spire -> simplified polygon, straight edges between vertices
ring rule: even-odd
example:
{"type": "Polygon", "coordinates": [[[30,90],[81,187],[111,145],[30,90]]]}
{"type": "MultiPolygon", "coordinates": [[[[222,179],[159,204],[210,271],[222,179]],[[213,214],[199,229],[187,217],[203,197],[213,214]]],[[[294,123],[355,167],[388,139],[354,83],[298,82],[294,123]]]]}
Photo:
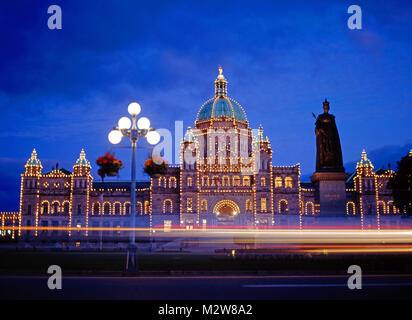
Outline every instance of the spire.
{"type": "Polygon", "coordinates": [[[365,149],[362,152],[361,159],[357,164],[356,168],[363,167],[369,167],[373,169],[374,167],[371,161],[371,160],[368,159],[365,149]]]}
{"type": "Polygon", "coordinates": [[[80,153],[80,155],[75,164],[74,167],[80,166],[85,167],[91,167],[90,162],[86,159],[86,155],[84,149],[82,149],[80,153]]]}
{"type": "Polygon", "coordinates": [[[188,125],[187,131],[184,137],[184,141],[187,142],[193,142],[195,141],[195,137],[194,137],[192,128],[189,126],[188,125]]]}
{"type": "Polygon", "coordinates": [[[226,96],[227,94],[227,81],[225,78],[223,74],[223,70],[221,66],[219,66],[219,75],[218,75],[216,80],[215,81],[215,97],[226,96]]]}
{"type": "Polygon", "coordinates": [[[35,149],[34,148],[31,154],[31,157],[27,160],[26,165],[27,166],[32,166],[39,167],[43,168],[42,167],[41,161],[37,158],[37,153],[35,149]]]}
{"type": "Polygon", "coordinates": [[[263,141],[264,140],[263,133],[263,127],[261,124],[259,127],[259,131],[258,136],[260,141],[263,141]]]}

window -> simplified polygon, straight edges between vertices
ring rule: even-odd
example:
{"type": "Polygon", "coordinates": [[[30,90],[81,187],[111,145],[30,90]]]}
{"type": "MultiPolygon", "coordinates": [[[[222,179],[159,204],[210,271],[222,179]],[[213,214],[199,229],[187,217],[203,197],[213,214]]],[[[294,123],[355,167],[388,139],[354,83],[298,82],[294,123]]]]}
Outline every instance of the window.
{"type": "Polygon", "coordinates": [[[251,199],[247,199],[246,202],[245,207],[246,205],[246,211],[251,212],[252,210],[252,203],[251,199]]]}
{"type": "Polygon", "coordinates": [[[278,188],[282,187],[283,183],[282,182],[282,178],[278,176],[278,177],[275,178],[275,187],[278,188]]]}
{"type": "Polygon", "coordinates": [[[355,209],[355,205],[354,202],[350,201],[352,202],[348,202],[347,205],[347,214],[350,215],[355,215],[356,213],[355,209]]]}
{"type": "Polygon", "coordinates": [[[279,201],[279,213],[287,213],[288,209],[288,205],[287,200],[283,199],[279,201]]]}
{"type": "Polygon", "coordinates": [[[306,210],[305,214],[310,215],[314,215],[314,206],[313,202],[310,201],[306,203],[306,210]]]}
{"type": "Polygon", "coordinates": [[[28,205],[27,210],[27,214],[30,215],[31,215],[32,207],[31,205],[28,205]]]}
{"type": "Polygon", "coordinates": [[[240,177],[238,176],[234,176],[233,179],[233,186],[240,186],[240,177]]]}
{"type": "Polygon", "coordinates": [[[261,184],[261,186],[266,186],[266,180],[263,176],[260,180],[261,184]]]}
{"type": "Polygon", "coordinates": [[[110,215],[110,205],[109,203],[105,203],[104,206],[103,214],[106,215],[110,215]]]}
{"type": "Polygon", "coordinates": [[[203,176],[202,179],[202,186],[209,186],[209,177],[207,176],[203,176]]]}
{"type": "Polygon", "coordinates": [[[79,204],[77,208],[77,214],[80,215],[81,215],[82,211],[81,213],[82,209],[81,211],[81,205],[79,204]]]}
{"type": "Polygon", "coordinates": [[[285,180],[285,188],[292,188],[293,186],[292,180],[293,181],[291,177],[286,177],[285,180]]]}
{"type": "Polygon", "coordinates": [[[386,210],[385,203],[383,201],[379,201],[378,204],[378,210],[379,214],[386,214],[386,210]]]}
{"type": "Polygon", "coordinates": [[[93,208],[93,215],[99,215],[99,203],[94,203],[93,208]]]}
{"type": "Polygon", "coordinates": [[[244,176],[243,179],[243,186],[250,186],[250,177],[248,176],[244,176]]]}
{"type": "Polygon", "coordinates": [[[192,205],[193,203],[192,198],[187,198],[187,210],[188,212],[192,212],[192,205]]]}
{"type": "Polygon", "coordinates": [[[263,212],[267,212],[267,199],[265,198],[261,198],[261,211],[263,212]]]}
{"type": "Polygon", "coordinates": [[[63,206],[64,214],[69,214],[69,208],[70,210],[69,202],[65,202],[63,206]]]}
{"type": "Polygon", "coordinates": [[[114,214],[116,215],[120,215],[121,213],[121,204],[119,203],[115,203],[114,208],[114,214]]]}
{"type": "Polygon", "coordinates": [[[173,207],[172,200],[168,199],[166,199],[165,201],[164,199],[163,206],[163,213],[172,213],[173,211],[173,207]]]}
{"type": "Polygon", "coordinates": [[[215,175],[215,176],[212,177],[212,186],[220,186],[220,181],[219,177],[215,175]]]}
{"type": "MultiPolygon", "coordinates": [[[[131,207],[130,203],[126,203],[125,205],[124,212],[125,215],[129,215],[130,213],[130,207],[131,207]]],[[[136,207],[137,209],[137,206],[136,207]]]]}
{"type": "Polygon", "coordinates": [[[58,209],[59,205],[56,201],[53,205],[53,213],[56,214],[57,214],[59,210],[58,209]]]}
{"type": "Polygon", "coordinates": [[[174,177],[170,177],[169,180],[169,188],[176,188],[176,178],[174,177]]]}
{"type": "Polygon", "coordinates": [[[207,201],[206,199],[202,199],[201,202],[201,211],[207,211],[207,201]]]}
{"type": "Polygon", "coordinates": [[[230,180],[229,176],[223,176],[223,186],[230,186],[230,180]]]}
{"type": "Polygon", "coordinates": [[[189,177],[187,179],[187,186],[191,187],[192,185],[192,179],[193,178],[189,177]]]}
{"type": "Polygon", "coordinates": [[[48,214],[49,212],[49,206],[48,202],[44,202],[42,206],[43,215],[44,214],[48,214]]]}

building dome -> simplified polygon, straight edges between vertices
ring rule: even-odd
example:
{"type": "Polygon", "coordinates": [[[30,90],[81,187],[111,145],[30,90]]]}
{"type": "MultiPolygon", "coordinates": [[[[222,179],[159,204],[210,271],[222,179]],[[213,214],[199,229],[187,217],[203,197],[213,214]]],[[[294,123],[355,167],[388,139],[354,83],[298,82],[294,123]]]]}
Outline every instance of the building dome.
{"type": "Polygon", "coordinates": [[[184,141],[187,142],[195,142],[195,139],[192,128],[189,126],[186,133],[184,137],[184,141]]]}
{"type": "Polygon", "coordinates": [[[87,167],[91,168],[90,162],[86,159],[86,155],[83,149],[82,149],[79,157],[75,163],[74,167],[78,167],[79,166],[83,167],[87,167]]]}
{"type": "Polygon", "coordinates": [[[240,104],[231,98],[227,97],[227,82],[225,78],[222,73],[222,69],[223,68],[219,67],[219,74],[215,82],[215,97],[209,100],[203,104],[198,113],[196,121],[199,122],[222,118],[226,118],[243,122],[247,122],[247,118],[245,112],[240,104]]]}
{"type": "Polygon", "coordinates": [[[31,156],[32,157],[28,159],[26,163],[26,166],[30,166],[43,168],[42,167],[41,161],[37,158],[37,153],[35,149],[33,149],[31,156]]]}
{"type": "Polygon", "coordinates": [[[238,121],[247,122],[246,114],[240,104],[233,100],[227,97],[216,97],[209,100],[201,107],[197,117],[197,121],[205,121],[213,119],[224,118],[228,118],[233,119],[238,121]]]}
{"type": "Polygon", "coordinates": [[[367,158],[367,155],[365,150],[363,150],[361,158],[362,159],[358,162],[356,167],[358,168],[365,167],[371,168],[373,169],[374,167],[370,159],[367,158]]]}

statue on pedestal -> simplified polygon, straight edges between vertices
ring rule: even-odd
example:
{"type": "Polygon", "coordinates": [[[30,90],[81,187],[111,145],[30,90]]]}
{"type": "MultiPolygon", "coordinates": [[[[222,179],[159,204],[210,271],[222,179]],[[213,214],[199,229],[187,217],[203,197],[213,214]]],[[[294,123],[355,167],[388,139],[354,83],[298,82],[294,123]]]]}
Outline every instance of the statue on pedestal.
{"type": "Polygon", "coordinates": [[[329,103],[326,98],[323,104],[324,113],[314,117],[316,118],[315,128],[317,153],[316,154],[316,171],[344,171],[342,157],[342,153],[339,135],[338,132],[335,121],[335,116],[329,113],[330,108],[329,103]]]}

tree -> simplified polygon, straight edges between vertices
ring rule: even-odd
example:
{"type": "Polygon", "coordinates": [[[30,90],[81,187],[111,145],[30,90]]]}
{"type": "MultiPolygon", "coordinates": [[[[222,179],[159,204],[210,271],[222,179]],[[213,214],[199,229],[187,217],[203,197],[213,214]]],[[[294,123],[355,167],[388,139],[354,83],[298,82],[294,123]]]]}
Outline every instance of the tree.
{"type": "Polygon", "coordinates": [[[398,166],[398,170],[394,175],[389,181],[388,187],[392,190],[392,195],[394,199],[394,205],[398,208],[400,212],[404,212],[412,216],[412,149],[409,154],[403,157],[402,157],[401,161],[397,162],[398,166]]]}

